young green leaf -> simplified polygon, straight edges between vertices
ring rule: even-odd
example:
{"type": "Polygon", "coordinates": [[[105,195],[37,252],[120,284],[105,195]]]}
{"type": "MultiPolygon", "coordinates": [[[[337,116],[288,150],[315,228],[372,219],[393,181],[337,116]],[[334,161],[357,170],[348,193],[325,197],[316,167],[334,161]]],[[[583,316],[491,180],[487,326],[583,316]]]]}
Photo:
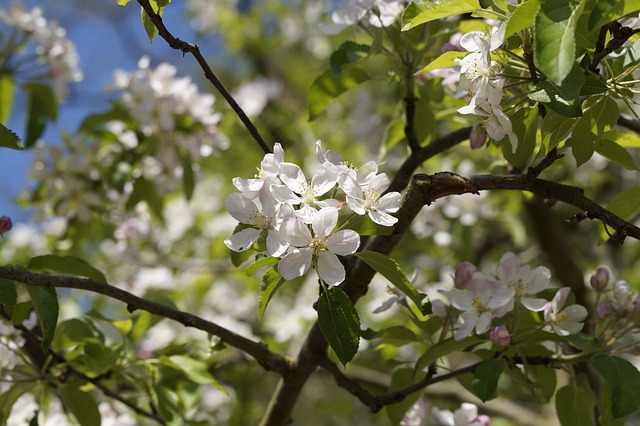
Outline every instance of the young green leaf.
{"type": "MultiPolygon", "coordinates": [[[[157,29],[144,9],[141,6],[141,19],[145,30],[151,43],[157,35],[157,29]]],[[[156,0],[149,0],[149,4],[150,4],[154,12],[160,16],[162,16],[164,11],[164,7],[159,6],[156,0]]]]}
{"type": "Polygon", "coordinates": [[[24,147],[19,137],[11,130],[6,127],[0,123],[0,147],[4,147],[16,150],[23,150],[24,147]]]}
{"type": "Polygon", "coordinates": [[[48,122],[57,120],[58,107],[56,98],[51,88],[45,84],[39,83],[28,83],[23,86],[27,99],[27,116],[26,135],[24,143],[27,148],[32,147],[42,134],[48,122]]]}
{"type": "Polygon", "coordinates": [[[48,270],[71,275],[85,277],[101,283],[106,284],[107,282],[105,275],[100,271],[87,263],[83,260],[71,257],[51,255],[45,255],[32,258],[29,262],[28,269],[33,270],[48,270]]]}
{"type": "Polygon", "coordinates": [[[0,305],[9,316],[17,302],[17,294],[14,281],[7,279],[0,279],[0,305]]]}
{"type": "Polygon", "coordinates": [[[407,20],[403,16],[403,31],[407,31],[418,26],[434,20],[444,19],[448,17],[482,10],[478,0],[450,0],[430,8],[407,20]]]}
{"type": "Polygon", "coordinates": [[[42,348],[46,351],[50,345],[54,336],[57,323],[59,307],[58,305],[57,294],[54,288],[44,287],[40,287],[25,285],[30,296],[38,317],[42,332],[42,348]]]}
{"type": "Polygon", "coordinates": [[[617,195],[611,200],[607,206],[607,210],[617,215],[624,220],[628,220],[640,213],[640,186],[636,186],[627,189],[617,195]]]}
{"type": "Polygon", "coordinates": [[[259,269],[276,265],[279,261],[279,259],[271,256],[267,256],[257,260],[253,263],[245,268],[244,272],[249,277],[258,271],[259,269]]]}
{"type": "Polygon", "coordinates": [[[628,415],[636,411],[640,406],[640,373],[635,366],[628,361],[622,358],[600,354],[595,357],[590,365],[597,371],[607,384],[611,390],[612,412],[614,418],[620,418],[628,415]]]}
{"type": "Polygon", "coordinates": [[[445,52],[428,64],[417,73],[418,74],[436,69],[452,67],[456,65],[455,59],[460,59],[466,56],[469,52],[450,51],[445,52]]]}
{"type": "Polygon", "coordinates": [[[6,425],[14,404],[20,397],[28,391],[33,391],[33,383],[14,382],[16,383],[9,387],[0,395],[0,425],[6,425]]]}
{"type": "Polygon", "coordinates": [[[595,150],[612,162],[620,166],[630,170],[639,170],[631,154],[624,148],[613,141],[605,140],[600,140],[595,145],[595,150]]]}
{"type": "Polygon", "coordinates": [[[574,66],[576,57],[576,45],[575,32],[577,23],[585,5],[585,0],[581,0],[577,5],[575,0],[548,0],[541,3],[535,22],[534,55],[536,66],[548,77],[550,81],[559,86],[569,74],[574,66]]]}
{"type": "Polygon", "coordinates": [[[5,74],[0,74],[0,123],[7,123],[11,113],[15,91],[15,81],[10,72],[5,74]]]}
{"type": "Polygon", "coordinates": [[[342,71],[338,77],[334,77],[330,69],[318,77],[311,85],[308,92],[308,98],[309,120],[313,121],[323,112],[332,101],[340,95],[366,81],[370,79],[366,72],[360,69],[351,67],[342,71]]]}
{"type": "Polygon", "coordinates": [[[322,293],[319,299],[317,308],[318,312],[318,322],[323,335],[336,354],[341,363],[345,365],[352,360],[358,350],[360,337],[360,322],[358,314],[349,297],[340,289],[336,287],[331,287],[322,293]]]}
{"type": "MultiPolygon", "coordinates": [[[[269,302],[278,289],[285,281],[274,266],[267,271],[263,277],[260,290],[260,298],[258,308],[259,321],[262,321],[266,309],[269,302]]],[[[258,261],[249,267],[247,269],[261,261],[258,261]]],[[[264,258],[267,259],[274,259],[272,258],[264,258]]]]}
{"type": "Polygon", "coordinates": [[[540,0],[527,0],[521,3],[520,3],[507,22],[504,37],[505,40],[515,33],[531,27],[535,24],[535,18],[538,12],[540,5],[540,0]]]}
{"type": "Polygon", "coordinates": [[[66,410],[72,413],[80,425],[85,426],[101,426],[101,416],[97,404],[92,396],[87,392],[83,391],[76,387],[67,385],[59,387],[59,394],[66,410]]]}
{"type": "Polygon", "coordinates": [[[341,73],[343,68],[349,65],[357,63],[363,60],[369,55],[370,47],[369,45],[360,44],[350,41],[342,43],[338,49],[331,54],[330,61],[330,68],[333,76],[338,77],[341,73]]]}
{"type": "Polygon", "coordinates": [[[375,270],[388,280],[414,302],[418,308],[422,310],[423,302],[425,295],[419,292],[411,282],[407,279],[405,275],[401,270],[399,265],[392,259],[380,253],[367,251],[354,254],[364,261],[375,270]]]}
{"type": "Polygon", "coordinates": [[[583,387],[571,385],[567,385],[557,391],[555,399],[557,416],[562,426],[595,426],[595,421],[593,412],[595,405],[595,401],[591,393],[583,387]]]}
{"type": "Polygon", "coordinates": [[[415,367],[415,371],[422,371],[434,362],[443,357],[457,351],[461,351],[485,341],[476,335],[472,335],[460,341],[457,341],[451,338],[438,343],[427,350],[419,359],[415,367]]]}
{"type": "Polygon", "coordinates": [[[209,384],[214,386],[224,393],[228,395],[227,391],[211,374],[209,370],[209,366],[203,361],[184,355],[174,355],[161,358],[161,362],[175,369],[183,372],[188,379],[195,383],[202,384],[209,384]]]}
{"type": "Polygon", "coordinates": [[[532,91],[528,95],[530,99],[542,103],[551,110],[566,117],[580,117],[582,114],[577,94],[574,99],[566,99],[563,96],[555,85],[548,81],[542,81],[533,87],[532,91]]]}
{"type": "Polygon", "coordinates": [[[491,358],[481,362],[476,370],[472,381],[472,385],[475,395],[484,402],[494,398],[499,378],[507,364],[505,360],[501,358],[491,358]]]}

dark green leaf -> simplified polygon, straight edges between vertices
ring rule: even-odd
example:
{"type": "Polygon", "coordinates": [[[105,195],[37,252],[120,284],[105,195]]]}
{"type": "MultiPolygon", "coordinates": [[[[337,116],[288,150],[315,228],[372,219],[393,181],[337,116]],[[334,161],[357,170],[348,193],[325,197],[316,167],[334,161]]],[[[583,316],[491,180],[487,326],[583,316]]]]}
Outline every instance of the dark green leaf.
{"type": "Polygon", "coordinates": [[[618,18],[623,10],[624,0],[599,0],[593,3],[593,9],[589,15],[588,26],[588,30],[591,31],[598,29],[603,25],[618,18]]]}
{"type": "Polygon", "coordinates": [[[401,270],[399,265],[392,259],[380,253],[367,251],[356,253],[356,255],[388,280],[414,302],[418,308],[422,309],[423,301],[425,295],[419,292],[411,282],[407,279],[405,275],[401,270]]]}
{"type": "Polygon", "coordinates": [[[608,89],[606,83],[599,79],[589,76],[585,78],[585,82],[580,92],[580,96],[588,96],[601,94],[605,93],[608,89]]]}
{"type": "Polygon", "coordinates": [[[16,150],[23,150],[24,147],[19,137],[12,131],[0,123],[0,147],[4,147],[16,150]]]}
{"type": "MultiPolygon", "coordinates": [[[[260,290],[260,297],[258,309],[259,320],[262,321],[266,309],[269,302],[278,289],[286,281],[281,276],[275,267],[273,267],[267,271],[263,277],[260,290]]],[[[274,258],[266,258],[270,260],[274,258]]]]}
{"type": "Polygon", "coordinates": [[[186,199],[189,200],[191,199],[195,186],[195,177],[192,163],[193,161],[190,154],[186,150],[179,153],[182,165],[182,177],[183,189],[186,199]]]}
{"type": "Polygon", "coordinates": [[[563,98],[557,87],[549,81],[542,81],[535,86],[529,94],[529,98],[535,101],[541,102],[553,111],[564,116],[571,117],[580,117],[582,113],[577,95],[574,99],[567,99],[563,98]]]}
{"type": "Polygon", "coordinates": [[[599,139],[597,135],[592,132],[590,117],[580,117],[576,123],[573,129],[571,137],[567,141],[567,145],[572,148],[572,153],[576,161],[577,166],[582,165],[592,157],[595,149],[595,144],[599,139]]]}
{"type": "Polygon", "coordinates": [[[343,291],[336,287],[330,287],[322,293],[319,299],[317,308],[318,312],[318,321],[323,335],[336,354],[341,363],[344,365],[351,361],[357,352],[359,346],[360,332],[360,321],[356,310],[348,296],[343,291]]]}
{"type": "Polygon", "coordinates": [[[538,12],[540,5],[540,0],[526,0],[519,5],[508,20],[504,37],[505,41],[510,36],[518,32],[533,26],[535,22],[535,18],[538,12]]]}
{"type": "Polygon", "coordinates": [[[311,121],[317,118],[335,98],[347,91],[370,79],[366,72],[360,69],[352,67],[343,70],[338,77],[334,77],[331,71],[327,71],[316,79],[309,88],[308,95],[309,121],[311,121]]]}
{"type": "Polygon", "coordinates": [[[40,287],[25,285],[26,288],[31,298],[38,317],[42,332],[43,339],[42,344],[43,350],[47,350],[53,339],[55,332],[58,316],[58,309],[59,311],[57,296],[55,289],[47,287],[40,287]]]}
{"type": "Polygon", "coordinates": [[[421,12],[414,16],[410,16],[414,13],[403,15],[403,26],[402,30],[406,31],[418,26],[434,20],[444,19],[448,17],[482,10],[478,0],[451,0],[437,5],[421,12]]]}
{"type": "Polygon", "coordinates": [[[367,340],[376,339],[385,339],[380,343],[398,346],[402,346],[407,344],[416,342],[418,339],[415,333],[406,327],[397,325],[374,332],[370,330],[367,336],[367,340]]]}
{"type": "Polygon", "coordinates": [[[87,339],[94,338],[97,334],[97,330],[91,326],[84,320],[73,318],[62,322],[57,326],[55,339],[54,340],[52,346],[54,350],[59,351],[76,345],[87,339]]]}
{"type": "MultiPolygon", "coordinates": [[[[421,396],[422,392],[418,391],[411,394],[401,401],[395,404],[389,405],[386,408],[388,417],[393,425],[399,425],[405,414],[418,400],[421,396]]],[[[422,377],[413,373],[413,370],[409,368],[401,368],[394,372],[391,379],[391,383],[389,387],[389,391],[395,391],[403,389],[418,382],[422,377]]]]}
{"type": "Polygon", "coordinates": [[[27,118],[26,135],[24,143],[27,148],[32,147],[42,134],[48,122],[57,120],[57,101],[53,92],[49,86],[39,83],[28,83],[23,86],[27,99],[27,118]]]}
{"type": "Polygon", "coordinates": [[[140,201],[146,201],[149,206],[151,213],[163,222],[163,205],[164,203],[162,198],[158,193],[155,184],[143,177],[139,177],[133,184],[133,190],[126,204],[126,209],[131,209],[137,205],[140,201]]]}
{"type": "Polygon", "coordinates": [[[2,306],[7,314],[11,315],[13,308],[17,302],[17,294],[15,284],[12,280],[2,278],[0,281],[0,306],[2,306]]]}
{"type": "Polygon", "coordinates": [[[578,20],[585,5],[585,0],[578,2],[571,0],[548,0],[541,3],[540,8],[535,20],[534,57],[537,66],[554,84],[561,85],[563,81],[569,74],[575,65],[576,53],[576,44],[575,31],[578,20]]]}
{"type": "Polygon", "coordinates": [[[360,62],[368,56],[370,49],[369,45],[360,44],[350,41],[346,41],[337,50],[333,52],[330,58],[330,68],[333,76],[336,77],[340,75],[344,67],[360,62]]]}
{"type": "Polygon", "coordinates": [[[577,120],[576,118],[571,118],[552,111],[548,111],[546,116],[543,119],[541,125],[542,143],[546,150],[545,154],[554,148],[570,134],[577,120]]]}
{"type": "Polygon", "coordinates": [[[11,321],[13,325],[18,325],[24,322],[29,316],[33,307],[33,303],[30,301],[25,302],[21,302],[16,304],[13,309],[11,316],[11,321]]]}
{"type": "Polygon", "coordinates": [[[472,384],[475,395],[479,397],[484,402],[494,398],[499,378],[507,364],[505,360],[501,358],[491,358],[481,362],[475,372],[472,384]]]}
{"type": "Polygon", "coordinates": [[[101,416],[94,398],[87,392],[81,390],[76,387],[68,386],[63,386],[59,388],[59,394],[66,410],[72,413],[80,425],[85,426],[101,426],[101,416]]]}
{"type": "Polygon", "coordinates": [[[59,272],[59,273],[85,277],[101,283],[106,284],[107,282],[105,275],[101,272],[84,261],[80,259],[65,256],[47,255],[33,257],[29,262],[28,269],[33,270],[45,270],[59,272]]]}
{"type": "Polygon", "coordinates": [[[568,385],[557,391],[555,399],[557,416],[562,426],[592,426],[596,425],[593,412],[595,405],[595,401],[590,391],[578,386],[568,385]]]}
{"type": "Polygon", "coordinates": [[[536,144],[536,137],[538,126],[538,108],[520,108],[510,117],[513,124],[513,132],[518,136],[518,144],[515,154],[509,140],[505,137],[500,143],[504,157],[511,164],[517,167],[522,167],[528,162],[534,151],[536,144]]]}
{"type": "Polygon", "coordinates": [[[622,358],[602,354],[594,357],[591,366],[600,374],[611,390],[612,412],[614,418],[620,418],[628,415],[636,411],[640,406],[640,373],[633,364],[622,358]]]}

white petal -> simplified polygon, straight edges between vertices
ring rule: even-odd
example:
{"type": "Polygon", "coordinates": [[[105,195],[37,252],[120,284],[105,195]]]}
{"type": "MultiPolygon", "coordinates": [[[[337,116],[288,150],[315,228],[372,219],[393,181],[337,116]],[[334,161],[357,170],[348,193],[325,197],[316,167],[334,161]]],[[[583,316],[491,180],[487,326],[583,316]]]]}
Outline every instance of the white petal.
{"type": "Polygon", "coordinates": [[[313,219],[312,226],[315,235],[325,237],[331,234],[337,223],[338,217],[338,210],[334,208],[328,207],[322,209],[317,213],[313,219]]]}
{"type": "Polygon", "coordinates": [[[314,196],[317,197],[322,195],[326,193],[332,189],[336,185],[337,179],[337,175],[335,169],[326,165],[322,165],[314,174],[311,182],[314,196]]]}
{"type": "Polygon", "coordinates": [[[299,166],[292,163],[287,163],[285,162],[280,164],[280,177],[284,184],[296,193],[301,195],[304,189],[304,185],[306,185],[306,178],[303,172],[299,166]]]}
{"type": "Polygon", "coordinates": [[[561,311],[568,316],[568,320],[580,322],[586,319],[588,315],[588,312],[585,307],[580,305],[574,304],[561,311]]]}
{"type": "Polygon", "coordinates": [[[286,241],[282,236],[279,231],[275,230],[269,230],[266,240],[267,248],[267,252],[272,256],[277,257],[281,257],[285,252],[290,245],[286,241]]]}
{"type": "Polygon", "coordinates": [[[250,248],[253,244],[259,237],[261,233],[261,230],[252,228],[248,228],[238,232],[230,237],[224,241],[225,245],[232,250],[237,252],[241,252],[246,250],[250,248]]]}
{"type": "Polygon", "coordinates": [[[225,205],[230,215],[241,223],[254,225],[257,224],[258,217],[260,216],[260,212],[254,203],[239,193],[231,193],[225,200],[225,205]]]}
{"type": "Polygon", "coordinates": [[[293,205],[300,204],[301,200],[290,188],[284,185],[270,185],[269,189],[274,198],[278,201],[282,203],[287,203],[293,205]]]}
{"type": "Polygon", "coordinates": [[[461,315],[463,322],[460,326],[456,331],[453,338],[457,341],[460,341],[469,336],[472,332],[477,322],[477,318],[473,312],[466,312],[461,315]]]}
{"type": "Polygon", "coordinates": [[[280,234],[283,239],[290,244],[297,247],[304,247],[309,245],[312,240],[312,236],[307,226],[298,218],[291,219],[288,219],[283,222],[280,227],[280,234]]]}
{"type": "Polygon", "coordinates": [[[536,294],[543,290],[547,288],[550,280],[551,274],[549,269],[545,267],[537,267],[530,272],[526,280],[525,284],[527,285],[526,292],[528,294],[536,294]]]}
{"type": "Polygon", "coordinates": [[[549,302],[547,300],[539,298],[522,298],[521,301],[522,305],[527,309],[531,311],[537,312],[541,311],[546,307],[549,302]]]}
{"type": "Polygon", "coordinates": [[[363,192],[359,183],[352,177],[347,173],[342,173],[339,178],[338,182],[341,188],[346,194],[356,198],[363,199],[363,192]]]}
{"type": "Polygon", "coordinates": [[[320,252],[318,259],[317,272],[321,279],[326,283],[330,285],[339,285],[345,278],[345,272],[344,267],[335,254],[328,252],[320,252]]]}
{"type": "Polygon", "coordinates": [[[306,248],[301,249],[295,249],[287,253],[280,261],[278,265],[278,270],[281,276],[286,280],[291,280],[305,274],[311,265],[312,255],[312,249],[306,248]]]}
{"type": "Polygon", "coordinates": [[[244,179],[237,177],[232,179],[233,184],[246,198],[252,199],[259,195],[260,190],[263,186],[263,179],[244,179]]]}
{"type": "Polygon", "coordinates": [[[363,215],[367,213],[364,207],[364,202],[362,198],[352,197],[354,196],[348,195],[346,197],[347,204],[351,210],[355,213],[359,215],[363,215]]]}
{"type": "Polygon", "coordinates": [[[377,201],[375,205],[377,210],[382,211],[388,213],[393,213],[398,211],[400,207],[401,195],[399,192],[391,192],[386,194],[379,199],[377,201]]]}
{"type": "Polygon", "coordinates": [[[476,333],[478,334],[482,334],[488,331],[490,327],[491,323],[491,313],[489,312],[483,312],[478,318],[476,325],[476,333]]]}
{"type": "Polygon", "coordinates": [[[385,226],[392,226],[399,221],[398,219],[386,213],[379,211],[373,210],[369,210],[368,214],[372,221],[380,225],[385,226]]]}
{"type": "Polygon", "coordinates": [[[358,233],[352,230],[345,230],[339,231],[328,237],[326,243],[329,251],[335,254],[343,256],[353,254],[358,248],[360,244],[360,237],[358,233]]]}
{"type": "Polygon", "coordinates": [[[510,252],[506,252],[501,258],[496,270],[496,275],[499,280],[506,283],[511,284],[517,281],[520,267],[520,260],[518,256],[510,252]]]}
{"type": "Polygon", "coordinates": [[[380,173],[382,174],[377,175],[371,179],[369,183],[368,188],[379,194],[384,192],[390,184],[390,178],[384,173],[380,173]]]}

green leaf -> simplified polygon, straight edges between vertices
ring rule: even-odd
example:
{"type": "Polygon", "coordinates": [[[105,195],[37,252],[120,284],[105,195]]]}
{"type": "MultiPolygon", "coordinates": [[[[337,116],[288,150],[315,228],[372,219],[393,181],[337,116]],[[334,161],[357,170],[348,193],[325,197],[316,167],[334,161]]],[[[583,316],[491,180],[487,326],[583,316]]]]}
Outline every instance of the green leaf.
{"type": "Polygon", "coordinates": [[[369,55],[370,47],[369,45],[360,44],[350,41],[346,41],[338,49],[331,54],[330,61],[330,68],[333,76],[336,77],[340,75],[343,68],[349,65],[357,63],[363,60],[369,55]]]}
{"type": "Polygon", "coordinates": [[[33,302],[31,301],[16,303],[12,312],[11,317],[11,323],[14,325],[18,325],[24,322],[29,316],[33,307],[33,302]]]}
{"type": "Polygon", "coordinates": [[[504,38],[505,40],[512,35],[518,32],[531,27],[535,24],[535,18],[540,7],[540,0],[526,0],[518,6],[509,19],[505,31],[504,38]]]}
{"type": "Polygon", "coordinates": [[[358,314],[349,297],[340,289],[336,287],[330,287],[321,294],[318,303],[318,322],[323,335],[336,354],[341,363],[345,365],[352,360],[358,350],[360,337],[360,322],[358,314]]]}
{"type": "Polygon", "coordinates": [[[601,26],[618,18],[623,10],[624,0],[599,0],[593,3],[593,9],[589,15],[588,26],[588,30],[592,31],[601,27],[601,26]]]}
{"type": "MultiPolygon", "coordinates": [[[[387,415],[392,424],[396,425],[400,424],[405,414],[418,400],[422,394],[420,390],[409,395],[401,401],[395,404],[391,404],[386,407],[387,415]]],[[[397,391],[405,388],[418,382],[422,377],[413,373],[413,370],[409,368],[401,368],[394,372],[391,378],[391,382],[389,388],[389,392],[397,391]]]]}
{"type": "MultiPolygon", "coordinates": [[[[10,74],[0,74],[0,123],[7,123],[11,113],[15,91],[15,82],[10,74]]],[[[0,134],[0,143],[2,143],[2,138],[0,134]]]]}
{"type": "Polygon", "coordinates": [[[578,20],[585,5],[585,0],[581,0],[578,4],[572,0],[548,0],[541,3],[535,22],[534,55],[536,65],[555,85],[561,85],[563,81],[569,74],[574,66],[576,57],[576,48],[575,31],[578,20]]]}
{"type": "Polygon", "coordinates": [[[256,261],[250,265],[246,267],[244,271],[247,276],[250,276],[257,272],[259,269],[272,266],[278,264],[280,259],[271,256],[267,256],[260,259],[256,261]]]}
{"type": "Polygon", "coordinates": [[[39,83],[28,83],[23,86],[27,100],[27,119],[25,145],[28,148],[34,145],[43,132],[48,122],[57,120],[57,101],[53,92],[49,86],[39,83]]]}
{"type": "Polygon", "coordinates": [[[617,132],[615,139],[616,143],[623,147],[628,148],[640,148],[640,135],[634,132],[617,132]]]}
{"type": "Polygon", "coordinates": [[[613,141],[607,140],[600,140],[595,145],[595,150],[612,162],[620,166],[630,170],[639,170],[631,154],[624,148],[613,141]]]}
{"type": "Polygon", "coordinates": [[[24,394],[28,391],[33,391],[33,383],[25,383],[17,382],[4,391],[0,396],[0,425],[6,425],[13,406],[18,399],[24,394]]]}
{"type": "Polygon", "coordinates": [[[195,186],[195,176],[192,163],[194,162],[190,154],[185,150],[180,150],[178,154],[181,160],[182,170],[182,181],[184,194],[186,199],[189,200],[191,199],[195,186]]]}
{"type": "Polygon", "coordinates": [[[418,360],[415,367],[415,371],[422,371],[434,362],[441,358],[454,352],[461,351],[485,341],[487,339],[483,339],[475,335],[472,335],[460,341],[450,338],[439,343],[438,343],[427,350],[418,360]]]}
{"type": "MultiPolygon", "coordinates": [[[[266,309],[269,302],[278,289],[285,281],[278,272],[276,267],[273,267],[267,271],[263,277],[260,289],[260,298],[258,308],[259,321],[262,321],[266,309]]],[[[269,260],[273,258],[265,258],[269,260]]],[[[256,265],[254,264],[250,266],[256,265]]]]}
{"type": "Polygon", "coordinates": [[[401,346],[418,341],[416,334],[411,330],[403,326],[397,325],[398,326],[393,326],[377,331],[371,331],[371,329],[365,338],[364,334],[362,337],[368,340],[377,339],[383,339],[382,344],[389,344],[395,346],[401,346]]]}
{"type": "Polygon", "coordinates": [[[66,410],[72,413],[80,425],[85,426],[101,426],[101,416],[94,398],[87,392],[81,390],[76,387],[68,386],[61,386],[59,389],[59,394],[66,410]]]}
{"type": "Polygon", "coordinates": [[[28,269],[33,270],[48,270],[71,275],[85,277],[104,284],[108,284],[104,274],[84,261],[73,257],[50,255],[44,255],[32,258],[29,262],[28,269]]]}
{"type": "Polygon", "coordinates": [[[494,398],[499,378],[507,364],[505,360],[501,358],[491,358],[481,362],[477,369],[476,369],[472,383],[474,394],[484,402],[494,398]]]}
{"type": "Polygon", "coordinates": [[[577,167],[583,164],[591,158],[595,149],[595,144],[599,139],[597,135],[592,132],[590,117],[580,117],[577,121],[573,129],[571,137],[567,141],[567,145],[572,148],[572,153],[576,161],[577,167]]]}
{"type": "Polygon", "coordinates": [[[53,350],[60,351],[72,347],[88,339],[95,338],[97,335],[97,331],[84,320],[73,318],[72,319],[66,320],[57,325],[55,338],[52,344],[53,350]]]}
{"type": "Polygon", "coordinates": [[[593,412],[595,405],[595,401],[590,391],[578,386],[568,385],[557,391],[555,400],[557,416],[562,426],[592,426],[596,425],[593,412]]]}
{"type": "Polygon", "coordinates": [[[611,202],[607,206],[607,210],[615,214],[624,220],[628,220],[640,213],[640,186],[636,186],[628,189],[615,196],[611,202]]]}
{"type": "Polygon", "coordinates": [[[621,16],[623,16],[636,12],[640,10],[640,0],[624,0],[624,7],[621,13],[621,16]]]}
{"type": "Polygon", "coordinates": [[[131,0],[117,0],[117,4],[121,6],[126,6],[129,2],[131,0]]]}
{"type": "Polygon", "coordinates": [[[227,391],[211,374],[209,370],[209,366],[204,362],[185,355],[174,355],[161,358],[161,361],[175,369],[183,372],[188,379],[193,382],[199,384],[209,384],[213,385],[223,392],[228,395],[227,391]]]}
{"type": "Polygon", "coordinates": [[[0,147],[4,147],[16,150],[23,150],[24,147],[19,137],[12,131],[0,123],[0,147]]]}
{"type": "Polygon", "coordinates": [[[513,124],[513,132],[518,136],[518,144],[515,154],[509,140],[505,137],[500,144],[504,157],[511,164],[517,167],[523,167],[530,159],[534,151],[536,143],[536,137],[538,126],[538,108],[520,108],[510,117],[513,124]]]}
{"type": "Polygon", "coordinates": [[[601,354],[594,357],[591,365],[597,371],[607,384],[611,390],[612,412],[614,418],[620,418],[628,415],[640,408],[640,372],[628,361],[622,358],[601,354]]]}
{"type": "Polygon", "coordinates": [[[162,198],[158,193],[154,183],[141,176],[133,183],[133,190],[125,205],[127,209],[131,209],[136,206],[139,202],[143,201],[147,202],[151,212],[157,219],[163,221],[163,214],[162,216],[164,202],[162,198]]]}
{"type": "Polygon", "coordinates": [[[599,97],[593,97],[584,102],[585,116],[589,118],[591,123],[592,132],[602,138],[602,136],[616,126],[619,115],[619,108],[616,102],[609,96],[603,96],[599,97]]]}
{"type": "Polygon", "coordinates": [[[600,79],[588,76],[585,78],[585,82],[581,89],[580,94],[582,96],[588,96],[601,94],[605,93],[608,89],[606,83],[600,79]]]}
{"type": "Polygon", "coordinates": [[[556,113],[569,117],[580,117],[582,113],[577,95],[574,99],[565,99],[561,94],[557,87],[549,81],[542,81],[533,87],[532,91],[528,94],[529,98],[535,101],[540,102],[556,113]]]}
{"type": "Polygon", "coordinates": [[[38,317],[42,332],[43,339],[42,344],[43,350],[47,350],[53,339],[55,332],[58,316],[59,305],[58,307],[57,293],[54,288],[44,287],[40,287],[25,285],[26,288],[31,298],[38,317]]]}
{"type": "Polygon", "coordinates": [[[419,71],[417,74],[429,71],[436,69],[452,67],[456,65],[455,59],[459,59],[465,57],[470,52],[448,51],[442,54],[419,71]]]}
{"type": "Polygon", "coordinates": [[[11,280],[2,278],[0,281],[0,304],[4,309],[5,312],[10,316],[12,312],[13,308],[17,302],[17,294],[15,286],[15,282],[11,280]]]}
{"type": "Polygon", "coordinates": [[[542,143],[546,150],[545,154],[554,148],[570,134],[577,120],[577,119],[565,116],[552,111],[548,111],[546,116],[543,119],[541,125],[542,143]]]}
{"type": "Polygon", "coordinates": [[[376,271],[383,276],[414,302],[417,307],[422,310],[423,302],[425,295],[419,292],[413,284],[408,280],[398,264],[392,259],[380,253],[368,251],[357,253],[355,255],[364,261],[376,271]]]}
{"type": "Polygon", "coordinates": [[[423,11],[414,17],[407,16],[403,16],[403,26],[402,30],[406,31],[431,21],[442,19],[452,16],[464,14],[482,10],[478,0],[451,0],[440,4],[439,4],[427,10],[423,11]]]}
{"type": "MultiPolygon", "coordinates": [[[[141,6],[141,19],[145,30],[151,43],[157,35],[157,29],[144,9],[141,6]]],[[[149,4],[150,4],[154,12],[160,16],[162,16],[164,11],[164,7],[160,7],[156,1],[157,0],[149,0],[149,4]]]]}
{"type": "Polygon", "coordinates": [[[342,71],[338,77],[334,77],[330,70],[325,72],[314,81],[308,91],[308,98],[309,120],[313,121],[320,115],[335,98],[347,91],[357,86],[365,81],[369,80],[368,74],[363,70],[356,68],[349,68],[342,71]]]}

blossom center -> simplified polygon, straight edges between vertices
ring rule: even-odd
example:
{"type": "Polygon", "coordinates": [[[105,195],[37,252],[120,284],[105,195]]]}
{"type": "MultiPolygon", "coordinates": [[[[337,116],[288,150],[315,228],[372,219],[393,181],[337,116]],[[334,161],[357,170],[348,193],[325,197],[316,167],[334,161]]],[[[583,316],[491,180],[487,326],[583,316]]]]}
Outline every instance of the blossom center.
{"type": "Polygon", "coordinates": [[[309,246],[311,248],[314,250],[314,254],[319,255],[320,252],[324,252],[328,250],[327,245],[326,237],[316,236],[314,236],[309,246]]]}
{"type": "Polygon", "coordinates": [[[374,207],[376,202],[380,196],[380,194],[370,189],[365,192],[365,201],[364,206],[365,210],[370,210],[374,207]]]}
{"type": "Polygon", "coordinates": [[[310,182],[307,182],[304,186],[302,191],[301,198],[301,202],[304,204],[311,205],[315,205],[315,195],[313,189],[313,187],[310,182]]]}

